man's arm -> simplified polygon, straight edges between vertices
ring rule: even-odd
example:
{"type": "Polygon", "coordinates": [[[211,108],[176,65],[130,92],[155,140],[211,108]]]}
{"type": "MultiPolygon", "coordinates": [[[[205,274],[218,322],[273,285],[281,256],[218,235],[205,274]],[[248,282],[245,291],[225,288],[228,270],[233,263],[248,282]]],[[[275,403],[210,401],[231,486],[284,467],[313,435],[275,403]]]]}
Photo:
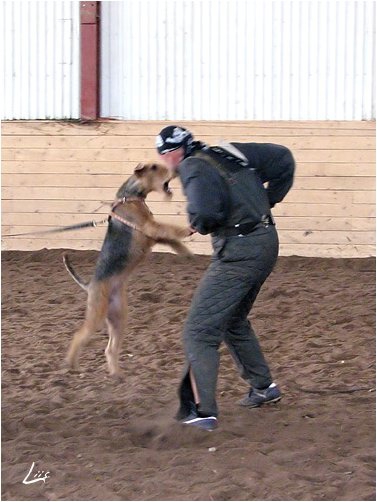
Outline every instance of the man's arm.
{"type": "Polygon", "coordinates": [[[214,231],[225,223],[227,219],[230,205],[228,190],[226,183],[216,169],[201,159],[188,158],[181,163],[179,170],[179,174],[188,203],[187,208],[190,223],[200,234],[207,234],[214,231]]]}
{"type": "Polygon", "coordinates": [[[281,157],[277,158],[267,170],[268,177],[267,192],[270,204],[270,207],[274,207],[275,204],[281,202],[287,194],[293,184],[295,167],[295,162],[291,152],[287,149],[286,153],[281,157]]]}
{"type": "Polygon", "coordinates": [[[249,161],[249,165],[256,170],[262,182],[268,184],[266,189],[269,201],[271,207],[284,199],[293,184],[295,168],[295,161],[292,154],[288,148],[281,145],[262,143],[234,143],[234,146],[240,150],[245,155],[249,161]]]}

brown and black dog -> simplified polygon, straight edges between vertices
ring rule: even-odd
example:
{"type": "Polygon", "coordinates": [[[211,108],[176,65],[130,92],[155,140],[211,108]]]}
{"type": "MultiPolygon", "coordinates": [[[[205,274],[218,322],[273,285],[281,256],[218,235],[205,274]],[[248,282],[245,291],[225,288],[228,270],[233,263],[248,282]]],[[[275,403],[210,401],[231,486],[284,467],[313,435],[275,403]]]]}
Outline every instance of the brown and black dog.
{"type": "Polygon", "coordinates": [[[131,273],[147,255],[156,243],[168,244],[179,254],[191,256],[190,251],[179,240],[192,234],[192,229],[158,223],[145,203],[145,197],[152,191],[162,192],[170,199],[172,194],[169,187],[170,176],[168,171],[162,164],[139,164],[133,174],[119,189],[110,213],[107,231],[97,262],[95,272],[89,283],[85,284],[74,271],[66,255],[62,256],[64,263],[72,278],[88,293],[86,316],[83,325],[74,335],[66,359],[70,368],[78,370],[78,362],[81,349],[89,340],[92,334],[101,327],[106,319],[109,336],[109,340],[105,353],[109,370],[111,375],[119,375],[119,353],[127,316],[127,284],[131,273]]]}

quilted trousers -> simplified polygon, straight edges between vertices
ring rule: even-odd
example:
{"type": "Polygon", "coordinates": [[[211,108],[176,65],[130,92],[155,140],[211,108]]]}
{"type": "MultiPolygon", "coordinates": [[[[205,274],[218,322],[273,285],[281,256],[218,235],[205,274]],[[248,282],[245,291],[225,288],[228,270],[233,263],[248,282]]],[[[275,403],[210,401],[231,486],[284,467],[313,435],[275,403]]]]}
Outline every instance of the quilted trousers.
{"type": "Polygon", "coordinates": [[[241,375],[251,386],[258,388],[268,387],[272,382],[271,374],[257,338],[247,317],[262,285],[272,271],[278,257],[278,237],[274,226],[269,226],[246,236],[228,238],[221,250],[214,254],[209,267],[203,277],[194,295],[183,332],[183,343],[187,363],[179,389],[180,407],[176,418],[182,419],[189,415],[195,402],[194,393],[191,385],[190,370],[195,382],[199,396],[198,413],[203,416],[217,416],[216,390],[219,362],[219,346],[224,340],[237,365],[241,375]]]}

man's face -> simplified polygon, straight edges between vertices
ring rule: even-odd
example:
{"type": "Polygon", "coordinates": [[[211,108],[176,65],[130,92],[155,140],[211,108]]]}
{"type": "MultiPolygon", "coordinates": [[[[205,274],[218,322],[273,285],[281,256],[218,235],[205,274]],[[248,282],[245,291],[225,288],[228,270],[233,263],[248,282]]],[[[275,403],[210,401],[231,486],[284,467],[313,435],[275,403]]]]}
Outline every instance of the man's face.
{"type": "Polygon", "coordinates": [[[177,176],[177,169],[181,161],[183,160],[184,156],[184,150],[182,147],[177,149],[170,152],[168,152],[164,154],[163,155],[159,154],[159,159],[165,164],[172,176],[173,177],[177,176]]]}

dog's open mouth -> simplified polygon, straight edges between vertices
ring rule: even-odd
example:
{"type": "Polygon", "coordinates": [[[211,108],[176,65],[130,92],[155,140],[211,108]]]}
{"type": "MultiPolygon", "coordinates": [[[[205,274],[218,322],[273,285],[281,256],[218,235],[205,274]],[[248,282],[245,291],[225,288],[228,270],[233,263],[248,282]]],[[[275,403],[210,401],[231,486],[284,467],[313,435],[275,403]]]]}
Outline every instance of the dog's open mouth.
{"type": "Polygon", "coordinates": [[[172,191],[169,186],[169,181],[166,181],[163,186],[163,190],[167,195],[171,196],[173,192],[172,191]]]}

